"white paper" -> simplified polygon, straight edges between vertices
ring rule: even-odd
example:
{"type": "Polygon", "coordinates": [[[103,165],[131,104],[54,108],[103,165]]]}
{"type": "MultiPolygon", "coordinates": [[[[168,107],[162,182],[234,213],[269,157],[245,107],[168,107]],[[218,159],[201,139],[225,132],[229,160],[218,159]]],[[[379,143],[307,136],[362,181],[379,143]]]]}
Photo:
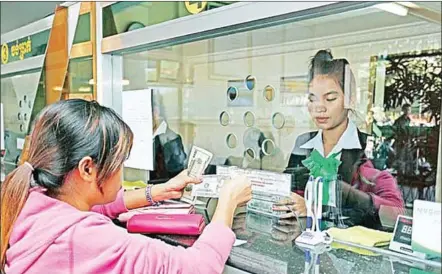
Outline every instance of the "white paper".
{"type": "Polygon", "coordinates": [[[231,167],[217,166],[217,175],[235,177],[233,176],[245,174],[251,181],[252,187],[253,195],[271,195],[289,197],[290,195],[291,183],[291,179],[290,174],[285,174],[266,171],[261,170],[247,169],[243,169],[236,167],[231,167]]]}
{"type": "Polygon", "coordinates": [[[17,138],[17,149],[22,150],[23,150],[25,141],[25,139],[21,138],[17,138]]]}
{"type": "Polygon", "coordinates": [[[200,184],[196,184],[192,186],[192,191],[191,196],[195,197],[195,196],[199,197],[212,198],[219,198],[219,194],[221,189],[224,182],[224,178],[222,176],[214,175],[203,175],[203,180],[200,184]]]}
{"type": "Polygon", "coordinates": [[[246,240],[242,240],[236,239],[233,246],[236,247],[244,244],[248,242],[246,240]]]}
{"type": "Polygon", "coordinates": [[[440,256],[441,252],[441,211],[442,211],[440,202],[438,203],[420,200],[415,200],[413,210],[413,218],[412,241],[413,252],[415,251],[428,254],[432,256],[440,256]]]}
{"type": "Polygon", "coordinates": [[[129,159],[125,162],[125,166],[127,167],[146,170],[153,170],[153,143],[152,138],[153,134],[152,129],[152,113],[151,90],[136,90],[132,91],[122,91],[122,113],[123,119],[130,127],[134,134],[134,140],[133,145],[129,159]]]}

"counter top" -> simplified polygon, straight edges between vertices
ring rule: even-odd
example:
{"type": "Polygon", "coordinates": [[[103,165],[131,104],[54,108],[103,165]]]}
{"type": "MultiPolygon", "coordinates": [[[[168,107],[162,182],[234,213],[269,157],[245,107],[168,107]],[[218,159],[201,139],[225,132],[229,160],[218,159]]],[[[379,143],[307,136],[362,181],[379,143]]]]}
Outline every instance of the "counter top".
{"type": "MultiPolygon", "coordinates": [[[[235,217],[232,229],[236,235],[237,239],[247,240],[247,243],[233,248],[227,263],[231,267],[252,273],[266,274],[305,273],[305,252],[295,244],[294,240],[301,233],[303,226],[303,221],[294,219],[281,221],[261,215],[252,213],[240,212],[235,217]]],[[[441,273],[441,261],[424,261],[417,259],[410,259],[406,256],[384,249],[373,248],[372,250],[376,256],[366,256],[340,249],[333,249],[320,255],[320,272],[329,274],[338,273],[371,273],[375,270],[379,273],[385,274],[410,273],[441,273]]],[[[160,239],[170,244],[190,247],[198,237],[173,235],[148,235],[152,237],[160,239]]],[[[203,214],[208,222],[211,217],[206,209],[198,209],[197,212],[203,214]]]]}

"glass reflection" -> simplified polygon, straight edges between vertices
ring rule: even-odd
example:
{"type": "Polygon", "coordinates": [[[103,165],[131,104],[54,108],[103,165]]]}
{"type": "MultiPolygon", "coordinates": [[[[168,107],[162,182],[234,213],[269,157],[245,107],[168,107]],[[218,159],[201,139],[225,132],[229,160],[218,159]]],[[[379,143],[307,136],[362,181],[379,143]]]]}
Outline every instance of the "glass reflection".
{"type": "Polygon", "coordinates": [[[303,146],[317,136],[321,136],[323,155],[332,155],[341,149],[340,162],[334,189],[337,206],[324,206],[327,225],[344,227],[359,225],[379,229],[391,229],[390,221],[401,212],[407,215],[411,215],[413,201],[417,198],[435,200],[435,194],[439,143],[440,121],[436,123],[441,104],[437,87],[440,76],[440,26],[412,16],[400,17],[372,8],[369,14],[348,12],[322,17],[319,24],[315,18],[296,22],[147,51],[123,55],[123,78],[131,83],[122,89],[147,89],[155,86],[162,90],[174,90],[163,94],[166,99],[162,106],[170,114],[167,120],[169,126],[182,140],[185,153],[194,144],[206,148],[215,154],[208,172],[213,172],[217,165],[233,165],[238,167],[286,172],[292,175],[292,199],[302,205],[304,191],[310,170],[301,162],[309,157],[313,147],[303,146]],[[173,81],[149,76],[150,63],[167,60],[180,63],[180,72],[173,81]],[[325,54],[315,60],[328,65],[308,67],[319,48],[302,49],[292,46],[302,40],[307,42],[324,41],[324,48],[332,47],[334,58],[325,54]],[[359,144],[348,141],[342,149],[338,143],[351,121],[359,144]],[[247,129],[243,124],[245,112],[250,112],[260,119],[247,129]],[[229,144],[231,133],[243,142],[232,149],[229,144]],[[406,85],[398,75],[414,75],[406,85]],[[385,186],[393,195],[387,198],[379,186],[385,186]],[[422,52],[433,50],[433,55],[419,57],[422,52]],[[342,132],[329,138],[333,127],[342,132]],[[255,101],[246,96],[256,97],[250,90],[259,90],[255,101]],[[392,39],[399,32],[404,34],[403,38],[392,39]],[[406,104],[410,104],[410,111],[401,109],[406,104]],[[428,70],[420,64],[426,59],[428,70]],[[344,28],[329,28],[331,23],[344,28]],[[420,95],[420,89],[432,91],[420,95]],[[383,211],[391,209],[387,219],[383,211]],[[405,115],[398,123],[394,123],[401,115],[405,115]],[[420,80],[425,81],[425,87],[421,87],[420,80]],[[411,122],[402,123],[407,116],[411,122]],[[384,25],[389,25],[391,29],[385,30],[384,25]],[[362,32],[370,35],[360,36],[362,32]]]}
{"type": "Polygon", "coordinates": [[[153,136],[154,170],[150,172],[150,179],[151,183],[158,183],[171,178],[177,175],[186,168],[187,160],[187,155],[184,149],[181,135],[178,134],[170,128],[163,102],[163,97],[159,90],[154,90],[151,95],[152,97],[153,123],[153,136]]]}

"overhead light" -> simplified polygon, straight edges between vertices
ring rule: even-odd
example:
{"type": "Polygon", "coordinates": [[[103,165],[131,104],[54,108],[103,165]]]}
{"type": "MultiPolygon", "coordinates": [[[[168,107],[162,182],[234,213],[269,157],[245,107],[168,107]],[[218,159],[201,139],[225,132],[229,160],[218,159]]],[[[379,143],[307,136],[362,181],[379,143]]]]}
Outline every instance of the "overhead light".
{"type": "Polygon", "coordinates": [[[406,16],[408,13],[408,8],[396,3],[381,3],[383,4],[379,4],[375,5],[376,8],[389,12],[395,14],[399,16],[406,16]]]}
{"type": "Polygon", "coordinates": [[[80,92],[91,92],[91,88],[89,87],[81,87],[77,90],[80,92]]]}
{"type": "Polygon", "coordinates": [[[126,86],[130,84],[129,80],[125,79],[122,80],[122,85],[125,86],[126,86]]]}
{"type": "Polygon", "coordinates": [[[399,4],[406,7],[414,9],[412,8],[419,8],[419,6],[411,2],[396,2],[399,4]]]}
{"type": "Polygon", "coordinates": [[[88,82],[89,85],[94,85],[95,83],[94,79],[90,79],[88,82]]]}

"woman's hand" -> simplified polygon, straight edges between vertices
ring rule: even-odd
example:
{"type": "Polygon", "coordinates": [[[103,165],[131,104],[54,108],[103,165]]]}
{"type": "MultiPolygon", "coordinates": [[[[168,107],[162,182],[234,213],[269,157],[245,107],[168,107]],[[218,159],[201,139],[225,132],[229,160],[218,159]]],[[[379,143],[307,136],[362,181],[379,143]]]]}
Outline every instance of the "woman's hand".
{"type": "Polygon", "coordinates": [[[225,181],[220,191],[220,194],[216,211],[212,219],[213,222],[217,222],[224,223],[227,227],[232,227],[232,223],[234,212],[237,207],[246,203],[252,198],[251,182],[246,176],[242,175],[234,178],[231,180],[225,181]]]}
{"type": "Polygon", "coordinates": [[[273,210],[278,211],[289,211],[294,212],[297,216],[304,217],[307,215],[307,211],[305,201],[305,199],[301,196],[297,194],[292,192],[291,195],[291,199],[284,200],[279,202],[275,207],[274,205],[273,210]]]}
{"type": "Polygon", "coordinates": [[[234,178],[225,182],[224,183],[220,191],[219,202],[222,203],[227,203],[235,205],[235,207],[240,206],[245,204],[252,198],[252,194],[251,183],[249,179],[246,176],[242,175],[234,178]]]}
{"type": "Polygon", "coordinates": [[[188,176],[187,173],[188,175],[187,169],[185,169],[179,174],[165,183],[160,185],[163,189],[163,194],[159,196],[164,196],[162,197],[157,197],[162,199],[160,200],[159,200],[154,197],[154,201],[158,201],[170,199],[177,199],[182,197],[184,190],[188,184],[198,184],[202,182],[202,178],[193,178],[188,176]]]}
{"type": "MultiPolygon", "coordinates": [[[[162,184],[152,185],[151,192],[152,198],[154,202],[159,202],[164,200],[173,199],[177,199],[182,197],[184,188],[189,184],[196,184],[200,183],[203,179],[198,179],[192,178],[187,175],[187,170],[184,170],[178,175],[167,182],[162,184]]],[[[142,207],[150,205],[146,199],[145,188],[139,189],[125,192],[123,197],[125,205],[128,210],[142,207]]]]}
{"type": "Polygon", "coordinates": [[[192,184],[198,184],[202,182],[203,178],[192,178],[187,175],[187,168],[179,174],[171,179],[165,183],[153,186],[152,189],[152,195],[154,202],[158,202],[170,199],[178,199],[182,197],[185,189],[187,185],[192,184]]]}

